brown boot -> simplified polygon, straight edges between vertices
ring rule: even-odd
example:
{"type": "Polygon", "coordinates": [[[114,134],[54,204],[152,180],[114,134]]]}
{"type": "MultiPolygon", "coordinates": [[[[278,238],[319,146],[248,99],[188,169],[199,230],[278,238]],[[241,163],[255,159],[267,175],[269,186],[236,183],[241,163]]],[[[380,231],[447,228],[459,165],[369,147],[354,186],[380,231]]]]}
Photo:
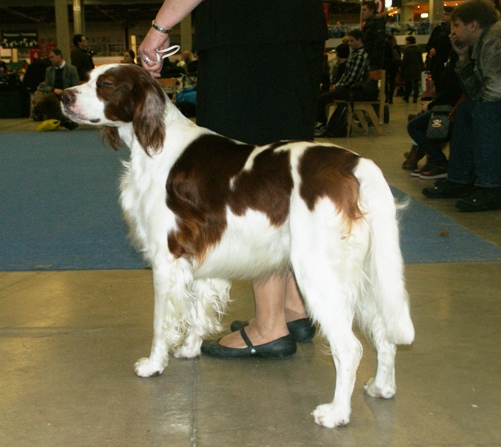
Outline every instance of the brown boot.
{"type": "Polygon", "coordinates": [[[426,155],[425,151],[418,146],[416,146],[413,144],[409,152],[404,153],[406,160],[402,163],[402,168],[408,170],[412,170],[416,169],[420,160],[426,155]]]}

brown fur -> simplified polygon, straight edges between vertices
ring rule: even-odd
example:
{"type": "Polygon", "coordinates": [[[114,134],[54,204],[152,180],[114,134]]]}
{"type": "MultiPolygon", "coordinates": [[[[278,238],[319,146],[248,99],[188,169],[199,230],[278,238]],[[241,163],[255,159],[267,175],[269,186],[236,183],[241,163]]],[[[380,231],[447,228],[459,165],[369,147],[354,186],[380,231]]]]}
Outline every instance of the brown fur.
{"type": "Polygon", "coordinates": [[[225,209],[229,207],[235,215],[243,215],[249,209],[260,211],[266,214],[273,225],[281,226],[288,219],[291,190],[293,186],[288,152],[274,152],[272,147],[261,152],[255,159],[251,171],[242,171],[247,160],[254,146],[237,143],[224,137],[215,135],[206,135],[198,139],[187,148],[171,169],[167,182],[167,205],[176,214],[179,230],[168,235],[169,250],[177,257],[187,255],[202,259],[208,249],[218,242],[227,226],[225,209]]]}
{"type": "MultiPolygon", "coordinates": [[[[97,95],[106,103],[105,114],[112,121],[132,122],[136,136],[139,142],[148,154],[150,149],[157,153],[162,149],[165,137],[165,126],[163,113],[161,113],[165,108],[165,98],[159,83],[153,82],[149,73],[140,67],[130,65],[127,70],[123,70],[119,67],[109,69],[97,79],[97,95]]],[[[104,127],[102,133],[114,149],[122,148],[124,144],[119,135],[117,128],[113,127],[104,127]]]]}
{"type": "Polygon", "coordinates": [[[348,221],[354,221],[361,218],[363,214],[358,205],[359,195],[359,183],[353,173],[360,157],[355,154],[340,148],[316,146],[308,149],[301,158],[298,170],[302,179],[300,193],[309,209],[313,210],[317,199],[324,197],[329,197],[343,215],[347,217],[348,221]]]}

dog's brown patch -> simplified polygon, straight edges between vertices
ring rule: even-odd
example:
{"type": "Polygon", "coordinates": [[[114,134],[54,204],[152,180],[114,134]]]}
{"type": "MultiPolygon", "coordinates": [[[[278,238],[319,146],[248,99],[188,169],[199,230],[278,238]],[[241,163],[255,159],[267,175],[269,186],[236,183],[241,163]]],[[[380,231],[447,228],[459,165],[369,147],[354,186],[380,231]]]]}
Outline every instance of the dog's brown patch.
{"type": "Polygon", "coordinates": [[[360,218],[362,213],[358,205],[359,195],[359,183],[353,172],[359,160],[359,156],[342,148],[321,146],[313,146],[305,151],[299,163],[298,171],[301,177],[300,194],[310,210],[313,210],[318,199],[325,197],[330,198],[340,212],[351,222],[360,218]]]}
{"type": "Polygon", "coordinates": [[[226,215],[227,208],[237,215],[244,215],[248,209],[259,211],[267,215],[273,225],[279,226],[284,223],[289,214],[290,196],[293,185],[290,166],[290,155],[288,151],[274,151],[282,143],[268,147],[256,156],[250,169],[243,171],[244,166],[255,146],[242,144],[217,135],[205,135],[190,144],[171,169],[167,183],[167,205],[176,215],[178,230],[171,232],[168,236],[169,251],[177,257],[185,255],[202,260],[208,249],[218,243],[227,226],[226,215]]]}

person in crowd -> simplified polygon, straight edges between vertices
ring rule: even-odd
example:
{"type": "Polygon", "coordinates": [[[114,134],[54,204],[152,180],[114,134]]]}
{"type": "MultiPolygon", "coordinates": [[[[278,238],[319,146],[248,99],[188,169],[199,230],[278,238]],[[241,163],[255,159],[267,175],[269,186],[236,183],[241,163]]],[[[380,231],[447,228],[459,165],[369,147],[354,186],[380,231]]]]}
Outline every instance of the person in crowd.
{"type": "Polygon", "coordinates": [[[61,107],[61,94],[64,89],[75,86],[79,83],[79,78],[77,70],[74,66],[67,64],[63,58],[62,51],[55,47],[49,54],[49,59],[52,65],[46,69],[44,82],[39,85],[38,90],[41,94],[39,99],[35,101],[32,113],[32,118],[38,121],[53,119],[59,120],[62,126],[72,130],[79,126],[70,120],[62,114],[61,107]]]}
{"type": "Polygon", "coordinates": [[[409,155],[404,163],[403,168],[412,169],[411,175],[424,179],[434,180],[446,177],[448,161],[443,151],[443,148],[448,139],[441,140],[429,139],[427,136],[427,130],[432,114],[431,110],[436,106],[447,105],[454,108],[462,96],[462,91],[461,86],[454,70],[458,58],[455,52],[452,52],[450,59],[442,73],[442,77],[448,80],[444,84],[445,88],[430,102],[426,103],[423,112],[418,115],[409,121],[407,128],[409,135],[416,144],[411,150],[409,155]],[[426,155],[426,163],[422,168],[418,168],[417,164],[422,155],[426,155]]]}
{"type": "Polygon", "coordinates": [[[324,59],[322,73],[320,88],[320,91],[323,92],[329,91],[331,83],[331,67],[330,67],[327,53],[324,53],[324,59]]]}
{"type": "MultiPolygon", "coordinates": [[[[272,7],[268,0],[255,0],[251,2],[187,0],[183,2],[164,0],[151,28],[140,45],[138,52],[144,67],[158,78],[163,62],[157,59],[156,50],[168,48],[170,44],[169,30],[197,6],[194,48],[198,55],[197,123],[214,131],[247,143],[262,144],[284,139],[312,140],[314,136],[315,113],[322,71],[324,44],[327,37],[327,28],[321,0],[274,0],[272,7]]],[[[255,317],[249,321],[233,323],[232,330],[244,327],[245,333],[257,350],[264,344],[274,352],[274,357],[281,358],[293,355],[296,349],[296,341],[307,341],[313,337],[315,330],[306,312],[292,272],[274,275],[267,279],[252,281],[256,304],[255,317]]],[[[227,335],[217,342],[204,343],[201,350],[205,354],[223,358],[252,355],[239,330],[227,335]]]]}
{"type": "Polygon", "coordinates": [[[401,53],[399,45],[397,43],[395,36],[391,34],[387,34],[386,38],[385,55],[385,63],[384,67],[386,71],[386,78],[385,95],[387,103],[392,104],[396,86],[396,78],[399,72],[402,61],[401,60],[401,53]]]}
{"type": "Polygon", "coordinates": [[[377,14],[377,7],[374,1],[369,0],[361,4],[361,12],[362,20],[365,21],[363,27],[364,39],[363,37],[365,51],[367,52],[369,59],[369,70],[375,70],[382,69],[384,64],[385,45],[386,33],[386,26],[385,19],[377,14]]]}
{"type": "Polygon", "coordinates": [[[136,62],[135,60],[136,56],[134,51],[130,49],[128,50],[126,50],[123,54],[123,58],[121,62],[124,63],[128,63],[135,64],[136,62]]]}
{"type": "Polygon", "coordinates": [[[8,74],[9,73],[9,69],[7,64],[4,61],[0,60],[0,75],[2,75],[3,76],[8,74]]]}
{"type": "Polygon", "coordinates": [[[331,86],[331,90],[320,95],[317,110],[317,122],[315,135],[318,137],[328,137],[326,107],[331,102],[335,100],[348,100],[352,99],[358,101],[376,99],[378,92],[376,85],[375,91],[359,90],[351,91],[352,86],[365,84],[369,67],[368,55],[364,49],[363,34],[361,30],[355,29],[348,33],[348,40],[351,53],[347,62],[345,71],[339,80],[331,86]]]}
{"type": "Polygon", "coordinates": [[[447,178],[440,180],[432,187],[423,189],[423,194],[430,198],[457,198],[456,208],[462,211],[472,212],[501,209],[501,125],[501,65],[498,58],[501,53],[501,24],[498,12],[490,0],[469,0],[456,7],[451,16],[451,37],[452,47],[459,57],[455,70],[467,99],[458,104],[455,114],[455,123],[452,134],[447,178]]]}
{"type": "Polygon", "coordinates": [[[188,66],[191,61],[191,52],[186,50],[182,52],[181,56],[176,65],[179,67],[181,67],[184,71],[186,74],[188,71],[188,66]]]}
{"type": "Polygon", "coordinates": [[[45,57],[35,57],[32,62],[32,63],[27,66],[26,72],[23,78],[23,83],[31,94],[34,94],[38,87],[40,83],[44,81],[46,73],[46,69],[51,66],[50,60],[45,57]]]}
{"type": "Polygon", "coordinates": [[[346,67],[348,59],[350,55],[350,48],[349,44],[345,43],[340,43],[335,49],[337,62],[332,72],[332,77],[331,84],[336,85],[334,84],[338,83],[343,76],[346,71],[346,67]]]}
{"type": "Polygon", "coordinates": [[[90,53],[87,48],[88,43],[86,38],[87,37],[81,34],[76,34],[73,38],[73,42],[74,46],[71,52],[71,64],[77,68],[79,76],[80,82],[86,82],[88,79],[88,75],[90,71],[94,68],[94,64],[91,51],[90,53]]]}
{"type": "Polygon", "coordinates": [[[416,44],[416,40],[414,36],[407,36],[405,40],[406,41],[406,45],[403,50],[401,73],[402,80],[405,82],[405,86],[403,100],[408,103],[412,93],[414,103],[417,103],[419,95],[421,75],[424,63],[420,47],[416,44]]]}
{"type": "Polygon", "coordinates": [[[445,87],[446,80],[443,80],[442,73],[449,57],[451,49],[451,44],[449,36],[450,32],[450,20],[452,12],[454,8],[449,6],[444,6],[444,11],[441,24],[435,27],[431,33],[425,48],[427,52],[427,68],[430,72],[435,86],[435,90],[437,94],[445,87]]]}

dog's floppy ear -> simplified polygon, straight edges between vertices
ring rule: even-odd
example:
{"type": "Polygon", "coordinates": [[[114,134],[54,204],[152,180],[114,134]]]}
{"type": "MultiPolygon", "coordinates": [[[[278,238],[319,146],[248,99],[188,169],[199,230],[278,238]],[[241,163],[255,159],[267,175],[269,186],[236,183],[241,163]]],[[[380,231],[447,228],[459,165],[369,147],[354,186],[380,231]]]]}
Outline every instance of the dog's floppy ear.
{"type": "Polygon", "coordinates": [[[149,155],[150,148],[155,152],[160,151],[163,147],[165,136],[165,124],[164,117],[166,102],[164,93],[159,83],[154,80],[148,72],[145,71],[139,74],[139,84],[135,87],[133,92],[134,98],[134,108],[133,127],[136,136],[140,144],[149,155]]]}
{"type": "Polygon", "coordinates": [[[117,150],[126,146],[122,139],[121,139],[119,135],[118,128],[105,126],[101,130],[101,138],[107,141],[113,149],[117,150]]]}

